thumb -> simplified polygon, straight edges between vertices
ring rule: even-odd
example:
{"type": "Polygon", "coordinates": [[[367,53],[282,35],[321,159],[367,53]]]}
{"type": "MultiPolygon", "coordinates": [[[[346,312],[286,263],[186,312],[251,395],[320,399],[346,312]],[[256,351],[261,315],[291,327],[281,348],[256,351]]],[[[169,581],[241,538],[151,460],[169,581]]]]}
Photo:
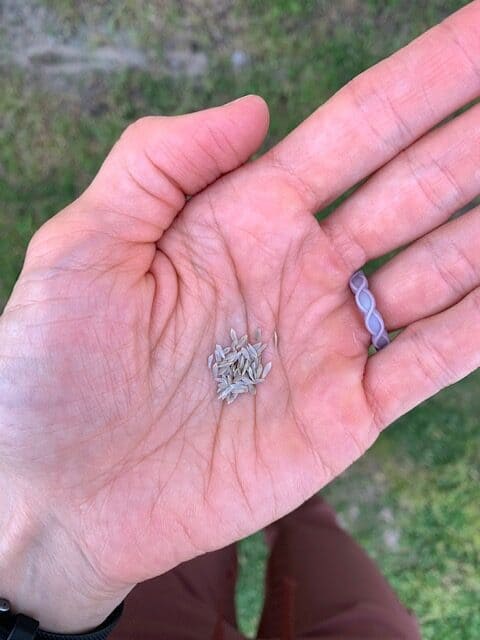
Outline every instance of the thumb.
{"type": "Polygon", "coordinates": [[[137,242],[156,242],[170,225],[176,215],[184,206],[185,198],[199,192],[222,175],[242,165],[261,145],[268,129],[268,109],[263,99],[257,96],[247,96],[222,106],[186,115],[170,117],[155,116],[142,118],[127,128],[106,159],[98,174],[81,198],[85,208],[89,229],[92,224],[122,240],[137,242]]]}
{"type": "Polygon", "coordinates": [[[26,264],[34,268],[60,260],[63,267],[73,262],[78,267],[101,263],[108,267],[125,261],[127,245],[142,243],[145,251],[128,252],[137,258],[131,267],[144,269],[151,261],[150,243],[156,243],[183,207],[187,196],[195,195],[222,175],[242,165],[260,146],[268,129],[268,108],[262,97],[251,95],[217,107],[185,115],[171,117],[155,116],[141,118],[126,129],[107,157],[90,186],[74,203],[49,220],[39,229],[29,244],[26,264]]]}

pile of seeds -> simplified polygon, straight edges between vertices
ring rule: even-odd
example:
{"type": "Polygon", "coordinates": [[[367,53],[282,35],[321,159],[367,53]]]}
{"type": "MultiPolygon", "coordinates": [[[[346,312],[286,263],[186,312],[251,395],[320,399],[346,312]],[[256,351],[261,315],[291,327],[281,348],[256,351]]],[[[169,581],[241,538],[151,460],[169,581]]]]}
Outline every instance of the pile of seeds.
{"type": "Polygon", "coordinates": [[[217,395],[219,399],[230,404],[241,394],[248,393],[255,395],[256,391],[256,385],[264,381],[271,369],[272,363],[262,364],[262,354],[267,345],[260,342],[251,345],[246,334],[239,339],[233,328],[230,333],[231,345],[223,347],[217,343],[214,353],[208,357],[208,366],[212,371],[214,379],[217,384],[217,395]]]}

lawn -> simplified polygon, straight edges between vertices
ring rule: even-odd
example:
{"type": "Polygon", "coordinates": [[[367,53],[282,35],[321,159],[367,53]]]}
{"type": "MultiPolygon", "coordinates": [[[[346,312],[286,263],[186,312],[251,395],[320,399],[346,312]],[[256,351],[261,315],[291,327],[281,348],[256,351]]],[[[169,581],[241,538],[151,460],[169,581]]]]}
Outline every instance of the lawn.
{"type": "MultiPolygon", "coordinates": [[[[0,100],[0,310],[18,274],[29,237],[42,222],[74,198],[93,176],[108,149],[128,122],[148,113],[174,114],[210,106],[254,91],[264,96],[271,107],[272,123],[267,145],[271,145],[349,79],[465,3],[458,0],[279,0],[271,3],[258,0],[137,0],[104,1],[66,0],[19,0],[15,6],[28,5],[29,29],[35,29],[34,19],[42,20],[49,39],[90,53],[107,46],[128,47],[144,53],[144,61],[135,68],[95,69],[82,73],[55,70],[60,58],[51,51],[26,68],[7,60],[7,50],[15,51],[21,37],[10,23],[0,29],[0,68],[2,75],[0,100]]],[[[480,462],[479,433],[480,415],[479,372],[408,414],[386,432],[368,454],[323,492],[339,512],[342,522],[371,553],[406,604],[416,610],[426,639],[471,640],[480,638],[480,462]]],[[[242,542],[238,603],[242,629],[250,635],[254,631],[261,605],[265,549],[260,535],[242,542]]]]}

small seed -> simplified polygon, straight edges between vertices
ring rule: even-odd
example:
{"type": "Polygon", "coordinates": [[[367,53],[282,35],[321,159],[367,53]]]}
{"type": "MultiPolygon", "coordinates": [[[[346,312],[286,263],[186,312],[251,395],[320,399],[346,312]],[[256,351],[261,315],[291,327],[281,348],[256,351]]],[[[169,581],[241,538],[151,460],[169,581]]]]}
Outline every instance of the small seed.
{"type": "Polygon", "coordinates": [[[237,348],[241,348],[246,344],[248,339],[246,334],[239,340],[237,347],[237,348]]]}
{"type": "Polygon", "coordinates": [[[247,348],[250,353],[251,357],[255,359],[256,358],[258,358],[258,353],[256,349],[254,349],[250,343],[247,348]]]}
{"type": "Polygon", "coordinates": [[[262,380],[264,380],[270,371],[272,367],[272,362],[268,362],[265,366],[263,370],[262,380]]]}

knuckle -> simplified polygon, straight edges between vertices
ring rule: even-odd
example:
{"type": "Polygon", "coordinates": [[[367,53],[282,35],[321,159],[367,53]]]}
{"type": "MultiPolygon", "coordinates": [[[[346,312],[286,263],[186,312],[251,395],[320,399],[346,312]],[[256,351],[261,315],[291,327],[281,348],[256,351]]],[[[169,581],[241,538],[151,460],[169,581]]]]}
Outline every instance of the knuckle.
{"type": "Polygon", "coordinates": [[[443,217],[456,207],[464,203],[468,198],[463,188],[456,178],[451,168],[432,154],[426,149],[419,150],[414,145],[404,150],[401,155],[405,164],[413,179],[416,186],[418,195],[426,201],[429,208],[443,217]]]}
{"type": "Polygon", "coordinates": [[[423,326],[419,325],[412,325],[404,331],[405,336],[410,342],[412,346],[410,351],[422,376],[432,390],[437,391],[451,384],[458,378],[448,359],[447,351],[443,346],[443,340],[439,345],[430,339],[429,335],[423,326]]]}
{"type": "MultiPolygon", "coordinates": [[[[208,137],[208,146],[214,149],[214,157],[224,157],[229,160],[233,160],[236,164],[240,164],[244,161],[242,155],[233,142],[230,137],[222,127],[215,126],[207,123],[205,127],[206,133],[208,137]]],[[[198,138],[197,140],[201,145],[206,143],[198,138]]]]}
{"type": "Polygon", "coordinates": [[[401,154],[404,163],[414,182],[414,186],[420,200],[426,201],[429,209],[443,213],[443,209],[439,203],[439,199],[435,191],[434,185],[438,185],[438,174],[434,182],[430,179],[428,173],[425,169],[431,167],[431,163],[425,163],[417,156],[417,152],[414,147],[405,149],[401,154]]]}
{"type": "Polygon", "coordinates": [[[142,116],[129,124],[125,129],[121,137],[128,137],[135,136],[139,133],[143,133],[147,127],[148,129],[152,123],[156,118],[155,116],[142,116]]]}
{"type": "Polygon", "coordinates": [[[450,20],[446,19],[439,26],[446,34],[448,40],[458,52],[460,60],[473,74],[480,81],[480,67],[477,62],[475,56],[469,52],[469,46],[467,42],[464,42],[461,36],[461,32],[455,29],[450,20]]]}
{"type": "MultiPolygon", "coordinates": [[[[380,147],[387,150],[391,154],[396,154],[414,136],[408,123],[402,116],[401,109],[392,98],[390,87],[381,85],[374,79],[375,75],[367,71],[349,82],[346,86],[352,100],[356,113],[361,117],[366,130],[371,138],[375,140],[380,147]],[[377,123],[382,120],[371,116],[380,113],[384,122],[381,126],[377,123]]],[[[386,64],[392,66],[392,61],[386,60],[386,64]]]]}
{"type": "Polygon", "coordinates": [[[448,292],[452,292],[457,298],[462,296],[478,282],[479,269],[462,246],[450,235],[442,239],[431,235],[426,235],[422,241],[425,249],[433,264],[433,266],[438,276],[445,286],[448,292]]]}
{"type": "Polygon", "coordinates": [[[47,241],[49,234],[48,228],[50,221],[47,221],[33,233],[27,245],[26,252],[26,260],[30,259],[32,256],[37,254],[41,252],[47,241]]]}
{"type": "Polygon", "coordinates": [[[359,237],[352,227],[341,223],[339,219],[334,216],[328,216],[325,220],[321,221],[320,225],[323,231],[328,238],[330,244],[338,256],[340,256],[348,273],[351,274],[366,263],[368,259],[368,254],[361,237],[359,237]]]}
{"type": "Polygon", "coordinates": [[[158,136],[159,127],[163,122],[164,118],[160,116],[143,116],[132,122],[124,129],[117,143],[115,146],[120,146],[125,152],[125,147],[137,148],[141,148],[148,144],[152,138],[152,134],[155,133],[155,140],[158,136]]]}

